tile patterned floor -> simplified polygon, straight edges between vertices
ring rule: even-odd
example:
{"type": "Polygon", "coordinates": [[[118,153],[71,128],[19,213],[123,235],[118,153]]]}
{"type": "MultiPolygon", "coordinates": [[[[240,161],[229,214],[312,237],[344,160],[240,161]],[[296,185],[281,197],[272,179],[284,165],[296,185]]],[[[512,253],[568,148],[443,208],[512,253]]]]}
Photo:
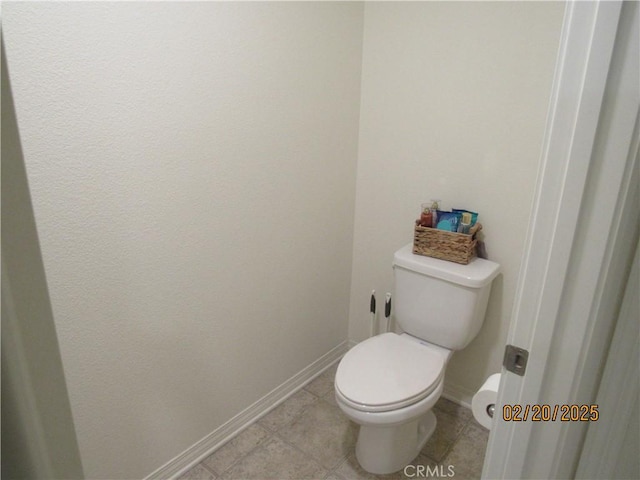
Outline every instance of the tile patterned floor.
{"type": "MultiPolygon", "coordinates": [[[[269,479],[286,480],[311,479],[340,480],[363,479],[399,479],[408,478],[402,471],[395,474],[378,476],[367,473],[360,468],[355,456],[355,444],[357,436],[357,426],[346,418],[336,404],[333,391],[333,381],[337,365],[334,365],[280,405],[210,455],[180,478],[184,480],[232,480],[269,479]]],[[[473,419],[471,411],[445,399],[440,399],[434,408],[438,423],[434,434],[413,463],[424,472],[440,471],[444,478],[467,479],[480,478],[489,433],[473,419]]],[[[415,479],[415,468],[406,472],[415,479]]]]}

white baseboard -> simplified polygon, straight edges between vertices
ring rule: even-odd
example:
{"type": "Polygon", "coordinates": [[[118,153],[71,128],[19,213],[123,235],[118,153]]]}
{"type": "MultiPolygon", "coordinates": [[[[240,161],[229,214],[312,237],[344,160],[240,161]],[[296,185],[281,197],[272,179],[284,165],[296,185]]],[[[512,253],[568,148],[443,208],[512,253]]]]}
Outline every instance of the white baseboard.
{"type": "Polygon", "coordinates": [[[175,478],[187,471],[229,440],[291,396],[320,374],[344,355],[350,346],[348,341],[344,341],[327,353],[238,414],[224,424],[146,477],[145,480],[155,480],[175,478]]]}
{"type": "Polygon", "coordinates": [[[458,385],[448,384],[445,382],[443,393],[442,395],[443,397],[469,409],[471,408],[472,399],[476,392],[467,388],[458,385]]]}

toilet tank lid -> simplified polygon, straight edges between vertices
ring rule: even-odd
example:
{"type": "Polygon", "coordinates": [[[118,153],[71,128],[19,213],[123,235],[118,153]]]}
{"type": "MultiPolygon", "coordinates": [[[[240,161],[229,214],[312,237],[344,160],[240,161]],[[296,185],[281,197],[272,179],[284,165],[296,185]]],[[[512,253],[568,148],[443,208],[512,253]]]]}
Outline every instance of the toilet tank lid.
{"type": "Polygon", "coordinates": [[[411,271],[457,284],[473,288],[480,288],[488,284],[497,276],[500,271],[500,264],[485,259],[475,258],[467,265],[458,264],[456,263],[429,257],[413,254],[413,244],[408,244],[395,252],[394,256],[393,267],[400,267],[411,271]]]}

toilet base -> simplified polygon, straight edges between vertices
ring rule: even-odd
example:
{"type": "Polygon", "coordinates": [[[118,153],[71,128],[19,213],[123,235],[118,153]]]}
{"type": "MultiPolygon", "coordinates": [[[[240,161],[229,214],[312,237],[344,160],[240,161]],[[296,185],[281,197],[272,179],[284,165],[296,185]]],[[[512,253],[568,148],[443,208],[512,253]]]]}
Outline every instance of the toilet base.
{"type": "Polygon", "coordinates": [[[437,421],[434,413],[430,410],[416,420],[408,423],[386,427],[361,425],[356,446],[356,456],[362,468],[370,473],[377,474],[389,474],[400,470],[410,463],[419,453],[435,430],[437,421]]]}

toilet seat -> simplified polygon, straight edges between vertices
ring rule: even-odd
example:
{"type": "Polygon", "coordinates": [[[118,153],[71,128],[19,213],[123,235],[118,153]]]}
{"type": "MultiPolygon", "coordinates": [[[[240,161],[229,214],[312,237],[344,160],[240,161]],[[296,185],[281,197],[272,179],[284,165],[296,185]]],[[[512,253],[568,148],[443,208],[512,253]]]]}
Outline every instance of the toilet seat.
{"type": "Polygon", "coordinates": [[[394,333],[385,333],[366,340],[352,348],[341,360],[335,378],[335,386],[341,401],[353,408],[365,412],[382,412],[398,409],[416,403],[431,394],[443,382],[445,361],[441,352],[427,345],[416,342],[394,333]]]}

